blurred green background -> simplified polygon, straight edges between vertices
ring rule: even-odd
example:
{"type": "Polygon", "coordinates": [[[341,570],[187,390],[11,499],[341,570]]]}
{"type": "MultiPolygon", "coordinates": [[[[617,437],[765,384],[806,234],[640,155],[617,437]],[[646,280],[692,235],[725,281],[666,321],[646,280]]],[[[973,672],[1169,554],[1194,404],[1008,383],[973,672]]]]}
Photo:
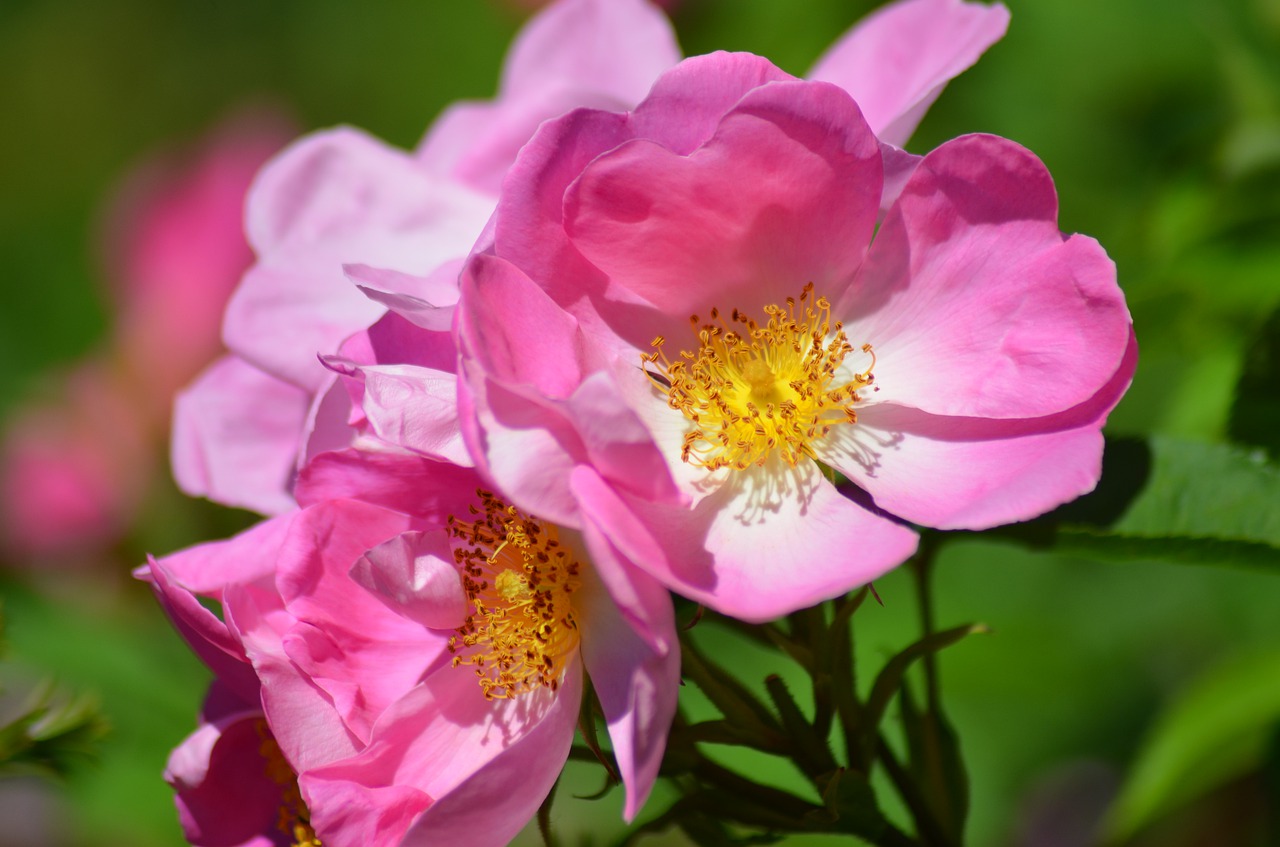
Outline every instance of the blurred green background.
{"type": "MultiPolygon", "coordinates": [[[[965,131],[995,132],[1040,154],[1058,181],[1062,229],[1095,235],[1117,261],[1143,352],[1134,386],[1111,420],[1109,434],[1226,442],[1237,383],[1280,296],[1280,0],[1011,0],[1010,33],[941,96],[910,146],[918,153],[965,131]]],[[[484,0],[396,0],[360,4],[337,0],[111,0],[4,0],[0,5],[0,269],[0,414],[40,389],[47,373],[95,350],[110,323],[93,236],[104,195],[142,152],[196,136],[248,99],[284,106],[305,130],[347,122],[407,148],[448,101],[492,95],[503,54],[522,13],[484,0]]],[[[1198,684],[1209,686],[1208,702],[1252,695],[1259,680],[1280,680],[1280,575],[1145,562],[1102,563],[977,539],[949,546],[940,563],[937,588],[940,626],[981,619],[995,631],[950,649],[941,660],[947,702],[972,770],[972,845],[1057,844],[1031,839],[1028,820],[1048,802],[1085,817],[1114,794],[1155,730],[1198,684]]],[[[165,489],[149,497],[137,529],[113,552],[114,568],[0,571],[7,654],[1,684],[13,691],[48,675],[72,691],[95,694],[112,726],[97,765],[79,769],[62,790],[0,780],[0,845],[175,845],[182,842],[161,770],[169,750],[191,730],[207,677],[127,571],[145,556],[231,531],[246,520],[165,489]]],[[[797,75],[853,21],[878,4],[853,0],[686,0],[673,15],[687,55],[723,48],[757,51],[797,75]]],[[[1219,829],[1218,840],[1194,841],[1197,825],[1239,805],[1238,817],[1257,813],[1261,758],[1231,727],[1265,735],[1280,709],[1269,700],[1184,731],[1184,759],[1232,745],[1249,747],[1203,787],[1190,782],[1138,844],[1248,844],[1219,829]]],[[[873,668],[919,632],[908,578],[895,573],[878,585],[885,606],[868,606],[856,617],[860,658],[873,668]]],[[[598,787],[596,772],[574,766],[554,818],[573,843],[579,832],[602,844],[617,829],[617,792],[595,805],[569,797],[598,787]]],[[[709,632],[707,638],[722,663],[766,669],[772,660],[709,632]]],[[[1274,516],[1276,502],[1251,506],[1274,516]]]]}

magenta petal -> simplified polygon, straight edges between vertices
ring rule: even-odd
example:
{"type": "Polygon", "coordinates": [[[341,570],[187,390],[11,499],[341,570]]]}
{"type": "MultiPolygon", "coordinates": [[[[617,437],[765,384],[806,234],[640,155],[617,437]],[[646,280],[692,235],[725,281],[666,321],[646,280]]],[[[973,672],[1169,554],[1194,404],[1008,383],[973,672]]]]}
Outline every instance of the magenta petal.
{"type": "Polygon", "coordinates": [[[885,404],[859,409],[859,423],[867,432],[859,441],[862,451],[823,457],[871,494],[877,505],[916,523],[946,529],[981,529],[1034,517],[1092,490],[1100,477],[1103,440],[1099,429],[1128,386],[1136,364],[1137,345],[1130,333],[1130,345],[1119,370],[1095,396],[1079,406],[1053,416],[1027,420],[992,420],[932,416],[912,409],[885,404]]]}
{"type": "Polygon", "coordinates": [[[354,499],[441,523],[451,515],[465,514],[476,499],[476,489],[485,484],[474,470],[417,456],[391,453],[377,453],[348,449],[319,455],[300,473],[297,488],[299,505],[307,506],[340,499],[354,499]]]}
{"type": "Polygon", "coordinates": [[[1042,163],[1018,144],[992,136],[967,136],[948,142],[926,156],[909,180],[897,204],[887,216],[854,287],[836,309],[853,344],[871,343],[877,355],[875,400],[909,405],[933,414],[1004,418],[1034,417],[1057,412],[1085,401],[1114,374],[1126,350],[1130,320],[1111,260],[1096,242],[1084,236],[1063,237],[1056,228],[1057,202],[1052,182],[1042,163]]]}
{"type": "Polygon", "coordinates": [[[923,115],[950,80],[974,64],[984,51],[1004,35],[1010,16],[1003,4],[987,5],[949,0],[907,0],[887,5],[859,22],[820,58],[809,75],[812,79],[830,81],[846,89],[858,102],[872,130],[885,142],[903,147],[923,115]]]}
{"type": "Polygon", "coordinates": [[[178,747],[170,757],[165,776],[177,793],[175,799],[186,840],[198,847],[267,847],[272,844],[283,799],[281,786],[268,777],[268,763],[260,751],[263,741],[261,733],[265,726],[260,712],[251,712],[213,724],[204,725],[178,747]],[[203,768],[191,767],[202,758],[203,768]]]}
{"type": "Polygon", "coordinates": [[[870,240],[881,198],[882,170],[878,146],[848,95],[834,86],[802,82],[777,82],[748,93],[721,122],[713,138],[690,156],[681,156],[647,140],[625,144],[590,163],[565,198],[566,231],[583,254],[613,280],[673,316],[684,331],[688,316],[717,307],[727,313],[735,307],[754,315],[764,306],[798,296],[806,283],[814,282],[819,292],[835,300],[853,278],[870,240]]]}
{"type": "Polygon", "coordinates": [[[438,530],[430,532],[409,532],[401,534],[368,551],[352,568],[351,576],[354,581],[380,599],[393,610],[432,629],[455,630],[463,624],[468,608],[465,594],[453,556],[453,550],[447,531],[438,530]]]}
{"type": "MultiPolygon", "coordinates": [[[[611,598],[612,586],[607,590],[594,569],[588,569],[576,608],[580,610],[583,633],[582,658],[605,715],[613,745],[613,750],[626,791],[625,820],[632,820],[648,797],[661,764],[680,686],[680,656],[670,596],[660,584],[628,564],[628,581],[644,598],[647,634],[639,633],[611,598]],[[655,650],[654,642],[664,646],[655,650]]],[[[599,537],[592,551],[609,542],[599,537]]]]}
{"type": "Polygon", "coordinates": [[[419,159],[434,171],[453,174],[469,184],[495,193],[521,146],[531,138],[540,123],[579,106],[623,110],[640,101],[658,75],[681,59],[671,27],[665,17],[643,0],[570,0],[554,4],[530,21],[514,43],[505,64],[499,97],[491,103],[463,103],[453,106],[435,123],[418,152],[419,159]]]}
{"type": "Polygon", "coordinates": [[[224,356],[208,368],[175,402],[171,458],[174,476],[183,492],[193,496],[204,496],[222,504],[270,514],[284,513],[294,505],[288,491],[297,460],[308,407],[308,397],[303,391],[261,371],[234,356],[224,356]]]}

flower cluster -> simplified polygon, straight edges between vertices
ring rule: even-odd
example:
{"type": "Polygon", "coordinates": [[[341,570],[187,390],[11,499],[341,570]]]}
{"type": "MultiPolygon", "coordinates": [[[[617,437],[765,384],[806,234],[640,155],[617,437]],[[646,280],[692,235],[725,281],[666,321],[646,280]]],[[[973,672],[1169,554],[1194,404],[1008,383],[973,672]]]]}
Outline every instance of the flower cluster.
{"type": "Polygon", "coordinates": [[[1041,162],[1015,143],[984,134],[958,138],[921,157],[900,149],[940,89],[1004,33],[1006,10],[957,0],[902,0],[854,27],[800,80],[755,55],[722,53],[680,60],[667,20],[643,0],[561,0],[533,19],[514,45],[497,100],[452,107],[409,154],[345,128],[304,138],[265,167],[250,195],[246,226],[258,258],[232,299],[223,329],[230,351],[177,401],[173,466],[186,490],[271,516],[242,535],[158,559],[142,570],[179,629],[216,674],[200,727],[169,762],[185,830],[193,844],[408,845],[451,839],[503,845],[545,799],[567,756],[579,711],[599,701],[633,818],[655,781],[675,707],[680,666],[670,590],[746,621],[773,618],[863,585],[913,554],[917,525],[974,529],[1035,516],[1092,488],[1100,473],[1101,425],[1131,378],[1136,350],[1112,264],[1094,240],[1059,233],[1055,190],[1041,162]]]}

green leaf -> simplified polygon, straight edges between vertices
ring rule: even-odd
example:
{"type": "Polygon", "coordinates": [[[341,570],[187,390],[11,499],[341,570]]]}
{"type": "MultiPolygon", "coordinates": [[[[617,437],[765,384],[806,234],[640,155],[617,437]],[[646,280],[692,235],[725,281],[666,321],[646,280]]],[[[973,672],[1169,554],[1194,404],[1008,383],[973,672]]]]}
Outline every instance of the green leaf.
{"type": "Polygon", "coordinates": [[[1108,816],[1105,829],[1109,842],[1121,842],[1181,805],[1262,764],[1276,722],[1280,720],[1280,650],[1273,649],[1220,665],[1191,684],[1157,721],[1140,752],[1108,816]]]}
{"type": "Polygon", "coordinates": [[[1246,353],[1243,372],[1238,380],[1228,426],[1232,439],[1238,442],[1263,447],[1273,458],[1280,457],[1280,309],[1271,313],[1246,353]]]}
{"type": "Polygon", "coordinates": [[[1063,552],[1116,561],[1152,560],[1254,569],[1280,574],[1280,470],[1261,453],[1227,445],[1153,437],[1150,441],[1119,439],[1108,441],[1102,481],[1096,491],[1036,521],[998,529],[994,534],[1063,552]]]}

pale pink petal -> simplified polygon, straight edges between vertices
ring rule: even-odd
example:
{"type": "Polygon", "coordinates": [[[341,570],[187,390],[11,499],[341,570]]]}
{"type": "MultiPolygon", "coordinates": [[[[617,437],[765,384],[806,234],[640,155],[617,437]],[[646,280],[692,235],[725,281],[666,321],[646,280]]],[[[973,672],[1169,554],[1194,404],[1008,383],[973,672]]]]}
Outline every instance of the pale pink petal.
{"type": "Polygon", "coordinates": [[[572,416],[586,452],[586,459],[604,478],[645,499],[681,502],[682,496],[671,477],[666,462],[642,420],[630,407],[607,372],[598,371],[585,379],[567,402],[568,415],[572,416]]]}
{"type": "Polygon", "coordinates": [[[858,23],[820,58],[808,75],[812,79],[832,82],[846,89],[858,102],[872,130],[885,142],[903,147],[926,111],[950,80],[974,64],[983,53],[1006,33],[1010,14],[1002,4],[987,5],[956,0],[905,0],[884,6],[858,23]]]}
{"type": "Polygon", "coordinates": [[[438,332],[450,332],[455,306],[459,295],[458,280],[463,264],[461,260],[445,262],[425,278],[420,279],[395,271],[376,269],[361,265],[349,265],[346,269],[347,275],[367,297],[398,313],[416,326],[438,332]]]}
{"type": "MultiPolygon", "coordinates": [[[[596,568],[586,570],[579,600],[574,601],[584,635],[581,647],[583,662],[602,707],[613,745],[613,751],[626,791],[624,819],[632,820],[649,795],[661,764],[671,723],[675,713],[680,679],[680,654],[670,596],[661,585],[630,565],[615,561],[611,570],[625,567],[629,586],[644,598],[647,638],[635,629],[630,617],[612,599],[616,577],[607,588],[601,580],[605,571],[597,557],[596,568]]],[[[611,546],[605,536],[597,535],[592,552],[611,546]]]]}
{"type": "Polygon", "coordinates": [[[465,594],[455,562],[448,534],[443,529],[429,532],[409,532],[401,534],[368,551],[352,568],[351,575],[353,581],[367,590],[399,614],[434,629],[455,630],[464,623],[468,608],[465,594]]]}
{"type": "MultiPolygon", "coordinates": [[[[463,443],[457,420],[457,378],[454,374],[408,365],[350,366],[347,374],[362,391],[358,405],[371,432],[387,443],[461,466],[470,466],[472,461],[463,443]]],[[[338,360],[327,356],[326,362],[332,364],[338,360]]]]}
{"type": "Polygon", "coordinates": [[[567,758],[582,698],[581,663],[569,663],[559,689],[553,694],[544,689],[490,705],[488,716],[479,709],[485,702],[473,677],[449,678],[438,672],[426,684],[435,686],[431,700],[423,698],[413,721],[402,721],[403,726],[387,727],[385,744],[381,736],[361,758],[371,766],[398,759],[394,781],[420,785],[436,799],[404,836],[403,847],[431,847],[442,844],[467,844],[476,847],[502,847],[532,818],[560,773],[567,758]]]}
{"type": "Polygon", "coordinates": [[[303,430],[305,439],[304,454],[299,464],[304,465],[317,455],[325,452],[344,449],[350,446],[357,434],[348,423],[352,413],[352,403],[345,385],[336,374],[331,374],[329,378],[320,388],[312,400],[303,430]]]}
{"type": "Polygon", "coordinates": [[[871,513],[840,495],[811,461],[789,468],[775,458],[768,466],[728,472],[710,484],[719,485],[690,510],[646,502],[619,492],[598,488],[582,508],[624,555],[678,593],[737,618],[755,622],[775,618],[868,583],[912,555],[918,539],[909,529],[871,513]]]}
{"type": "Polygon", "coordinates": [[[304,388],[315,389],[325,376],[315,356],[336,352],[343,339],[371,323],[385,310],[362,294],[345,275],[343,265],[362,264],[398,271],[412,278],[422,278],[442,264],[466,255],[492,211],[492,199],[425,173],[412,157],[353,130],[341,129],[309,136],[285,151],[263,170],[250,195],[247,212],[248,233],[259,257],[228,305],[223,337],[231,349],[253,363],[304,388]]]}
{"type": "Polygon", "coordinates": [[[206,497],[222,504],[270,514],[281,514],[294,506],[289,490],[303,435],[309,400],[305,392],[264,372],[229,354],[211,365],[175,402],[171,457],[174,476],[180,488],[189,495],[206,497]]]}
{"type": "Polygon", "coordinates": [[[735,308],[754,316],[764,306],[798,296],[808,282],[834,300],[852,280],[870,241],[881,197],[882,172],[878,146],[849,97],[833,86],[799,82],[777,82],[749,93],[724,117],[712,139],[690,156],[679,155],[647,140],[625,144],[589,163],[565,199],[566,232],[585,256],[614,280],[672,316],[673,330],[689,334],[687,319],[716,307],[727,315],[735,308]]]}
{"type": "Polygon", "coordinates": [[[1111,260],[1096,242],[1084,236],[1063,237],[1056,228],[1057,202],[1052,182],[1042,163],[1023,147],[995,136],[966,136],[946,143],[924,158],[883,223],[856,284],[836,307],[852,344],[872,343],[878,360],[874,370],[878,401],[909,405],[934,414],[1004,418],[1035,417],[1060,411],[1086,401],[1115,372],[1126,349],[1130,320],[1111,260]]]}
{"type": "Polygon", "coordinates": [[[473,185],[496,193],[519,148],[528,141],[541,122],[580,106],[625,110],[641,100],[660,73],[678,62],[681,56],[668,20],[642,0],[566,0],[551,7],[528,23],[513,45],[504,68],[499,97],[491,103],[461,103],[450,108],[427,134],[417,156],[435,172],[452,174],[473,185]]]}
{"type": "Polygon", "coordinates": [[[1128,386],[1136,364],[1137,348],[1132,336],[1126,358],[1108,384],[1082,405],[1054,416],[1028,420],[996,420],[934,416],[905,407],[883,404],[859,409],[859,420],[841,451],[834,444],[822,453],[824,459],[870,493],[878,506],[914,522],[944,529],[979,529],[1034,517],[1092,490],[1100,477],[1103,440],[1099,429],[1128,386]]]}

